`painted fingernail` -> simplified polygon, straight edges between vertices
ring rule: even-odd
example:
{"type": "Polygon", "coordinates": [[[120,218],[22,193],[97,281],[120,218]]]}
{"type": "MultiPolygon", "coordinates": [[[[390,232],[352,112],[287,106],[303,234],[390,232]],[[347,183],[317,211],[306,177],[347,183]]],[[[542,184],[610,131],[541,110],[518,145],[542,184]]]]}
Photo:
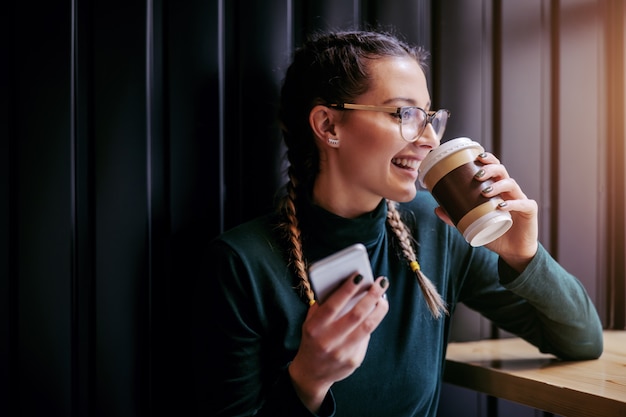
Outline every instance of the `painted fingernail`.
{"type": "Polygon", "coordinates": [[[487,153],[485,152],[481,153],[477,156],[480,158],[485,158],[487,157],[487,153]]]}
{"type": "Polygon", "coordinates": [[[505,207],[507,206],[507,202],[505,201],[503,201],[499,203],[498,206],[499,207],[505,207]]]}
{"type": "Polygon", "coordinates": [[[492,190],[493,192],[493,188],[492,186],[488,186],[486,187],[481,191],[486,194],[491,192],[492,190]]]}
{"type": "Polygon", "coordinates": [[[389,282],[387,278],[386,277],[384,278],[380,281],[380,284],[381,288],[386,288],[388,286],[389,282]]]}
{"type": "Polygon", "coordinates": [[[476,178],[480,178],[485,175],[485,171],[484,169],[480,169],[475,175],[476,178]]]}
{"type": "Polygon", "coordinates": [[[363,277],[361,274],[359,274],[355,276],[353,280],[354,284],[358,284],[362,281],[363,277]]]}

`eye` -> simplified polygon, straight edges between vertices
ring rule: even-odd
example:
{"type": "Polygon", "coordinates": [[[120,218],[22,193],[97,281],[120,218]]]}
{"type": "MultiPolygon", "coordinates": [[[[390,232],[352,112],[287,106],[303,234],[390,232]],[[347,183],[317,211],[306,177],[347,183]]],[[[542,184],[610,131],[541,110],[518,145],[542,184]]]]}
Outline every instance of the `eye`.
{"type": "Polygon", "coordinates": [[[411,107],[404,107],[400,109],[399,113],[399,117],[402,122],[409,122],[415,120],[417,116],[418,110],[418,109],[411,107]]]}

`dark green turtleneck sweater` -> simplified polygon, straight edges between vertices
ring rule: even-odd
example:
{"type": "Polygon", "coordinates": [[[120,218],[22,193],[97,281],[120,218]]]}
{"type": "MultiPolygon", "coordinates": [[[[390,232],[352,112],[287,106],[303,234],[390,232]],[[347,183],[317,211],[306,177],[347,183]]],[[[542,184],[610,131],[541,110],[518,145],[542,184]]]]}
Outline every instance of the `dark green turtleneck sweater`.
{"type": "MultiPolygon", "coordinates": [[[[286,262],[284,243],[277,230],[274,214],[238,226],[211,242],[199,276],[195,304],[195,356],[199,406],[206,416],[311,416],[295,395],[286,368],[298,349],[302,325],[308,306],[307,301],[294,289],[299,283],[286,262]]],[[[436,416],[450,317],[436,320],[431,317],[414,275],[405,260],[398,255],[395,238],[386,224],[386,205],[382,202],[374,211],[355,219],[344,219],[308,203],[299,210],[304,252],[310,263],[356,242],[362,242],[367,248],[375,276],[387,276],[391,284],[387,292],[390,310],[372,336],[364,362],[350,377],[334,384],[319,415],[346,416],[436,416]]],[[[579,281],[560,267],[542,246],[523,274],[517,274],[487,249],[470,247],[456,230],[444,224],[434,214],[435,202],[427,192],[419,192],[414,201],[400,205],[400,210],[417,243],[417,255],[423,271],[435,284],[453,312],[457,303],[462,302],[481,313],[503,329],[523,337],[542,351],[567,359],[586,359],[598,357],[602,350],[602,328],[595,309],[579,281]]]]}

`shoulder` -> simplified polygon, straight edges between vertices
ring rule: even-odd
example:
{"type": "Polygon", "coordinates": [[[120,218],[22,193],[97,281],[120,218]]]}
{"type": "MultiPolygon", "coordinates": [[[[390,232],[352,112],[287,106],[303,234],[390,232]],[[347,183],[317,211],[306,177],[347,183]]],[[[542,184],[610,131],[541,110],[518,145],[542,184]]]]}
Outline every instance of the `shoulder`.
{"type": "Polygon", "coordinates": [[[238,299],[260,306],[269,306],[272,310],[278,303],[289,302],[283,300],[294,300],[298,305],[302,304],[298,294],[294,289],[299,284],[289,263],[286,242],[278,228],[277,215],[270,214],[246,222],[226,231],[211,241],[202,257],[202,262],[209,279],[203,279],[202,285],[213,285],[220,288],[223,295],[231,300],[238,299]]]}
{"type": "Polygon", "coordinates": [[[212,240],[211,245],[226,245],[238,251],[261,251],[265,248],[272,248],[278,240],[278,223],[276,215],[272,214],[267,214],[242,223],[224,232],[212,240]]]}
{"type": "Polygon", "coordinates": [[[283,252],[278,225],[278,220],[276,214],[268,214],[248,221],[234,227],[226,231],[212,240],[209,245],[209,251],[212,252],[212,256],[218,256],[237,257],[244,261],[245,263],[264,260],[268,261],[271,257],[283,258],[283,252]]]}

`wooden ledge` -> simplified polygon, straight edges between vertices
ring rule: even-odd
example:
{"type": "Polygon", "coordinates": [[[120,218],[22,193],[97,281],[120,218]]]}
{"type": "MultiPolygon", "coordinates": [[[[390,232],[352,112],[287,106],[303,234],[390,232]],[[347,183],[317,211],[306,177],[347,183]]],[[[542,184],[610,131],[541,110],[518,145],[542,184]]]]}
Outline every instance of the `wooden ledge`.
{"type": "Polygon", "coordinates": [[[553,356],[540,353],[537,348],[518,338],[491,340],[484,340],[473,342],[449,343],[447,351],[444,381],[456,385],[553,413],[568,417],[587,417],[626,416],[626,331],[605,330],[604,335],[604,351],[602,356],[596,360],[571,362],[558,360],[553,356]]]}

